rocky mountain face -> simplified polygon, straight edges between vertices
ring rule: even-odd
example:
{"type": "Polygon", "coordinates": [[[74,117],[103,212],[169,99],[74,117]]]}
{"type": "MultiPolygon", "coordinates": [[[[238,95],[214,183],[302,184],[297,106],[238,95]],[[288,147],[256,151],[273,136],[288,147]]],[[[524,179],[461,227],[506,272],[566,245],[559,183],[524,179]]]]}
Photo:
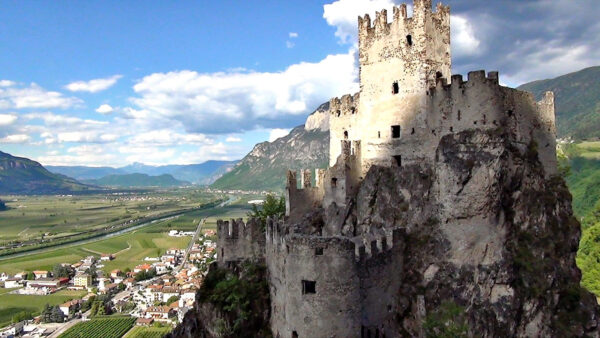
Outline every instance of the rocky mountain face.
{"type": "Polygon", "coordinates": [[[545,91],[553,91],[555,95],[557,130],[560,137],[570,136],[576,139],[582,139],[596,137],[600,137],[600,66],[588,68],[551,79],[535,81],[520,86],[518,89],[529,91],[535,94],[538,99],[542,96],[545,91]]]}
{"type": "Polygon", "coordinates": [[[48,194],[69,193],[79,191],[89,190],[91,187],[84,185],[73,179],[62,175],[52,173],[47,170],[39,163],[26,158],[16,157],[0,151],[0,193],[5,194],[48,194]]]}
{"type": "Polygon", "coordinates": [[[372,167],[361,184],[354,206],[345,221],[344,231],[353,234],[375,234],[387,227],[401,226],[406,229],[404,264],[397,269],[402,279],[397,317],[402,331],[398,336],[414,336],[445,333],[449,325],[473,337],[599,337],[599,309],[595,296],[580,286],[581,274],[575,263],[580,234],[580,226],[571,209],[571,195],[561,177],[546,178],[538,159],[535,145],[526,146],[510,142],[499,132],[468,131],[444,137],[438,146],[436,160],[432,165],[422,164],[388,168],[372,167]]]}
{"type": "MultiPolygon", "coordinates": [[[[490,131],[471,130],[445,136],[438,145],[434,162],[388,167],[372,166],[344,214],[333,208],[309,212],[299,224],[316,232],[329,220],[342,220],[341,236],[370,236],[382,234],[385,229],[403,228],[403,263],[397,266],[399,300],[392,308],[396,317],[395,331],[385,330],[388,337],[600,337],[600,309],[594,295],[580,287],[581,274],[575,263],[581,229],[571,209],[571,196],[561,176],[548,177],[539,161],[535,144],[524,145],[510,140],[502,129],[490,131]]],[[[239,317],[229,319],[230,313],[215,311],[215,302],[200,300],[195,311],[191,311],[175,332],[175,336],[191,337],[196,336],[210,337],[225,336],[219,329],[239,323],[239,317]]],[[[264,301],[253,310],[262,316],[270,314],[264,301]]],[[[247,336],[261,336],[255,331],[245,331],[247,336]]],[[[266,279],[255,283],[268,283],[266,279]]]]}
{"type": "Polygon", "coordinates": [[[221,177],[212,184],[212,188],[225,189],[264,190],[282,190],[285,186],[286,173],[288,169],[304,169],[325,168],[328,164],[329,141],[328,118],[328,104],[323,104],[314,113],[310,115],[305,126],[299,126],[295,128],[287,135],[272,142],[263,142],[256,145],[253,150],[235,165],[232,170],[221,177]]]}

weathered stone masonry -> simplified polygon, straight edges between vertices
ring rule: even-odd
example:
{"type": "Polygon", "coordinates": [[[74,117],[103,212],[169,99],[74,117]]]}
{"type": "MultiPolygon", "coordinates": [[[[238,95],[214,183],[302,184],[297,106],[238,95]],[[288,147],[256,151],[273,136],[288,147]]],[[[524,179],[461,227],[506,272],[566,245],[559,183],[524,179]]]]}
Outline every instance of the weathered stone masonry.
{"type": "MultiPolygon", "coordinates": [[[[403,276],[403,268],[412,257],[405,257],[405,250],[418,236],[409,232],[422,226],[434,232],[434,225],[442,221],[445,230],[435,230],[444,235],[437,249],[449,251],[445,264],[470,264],[491,269],[507,255],[502,250],[506,239],[504,214],[496,215],[499,204],[489,207],[496,196],[476,196],[481,191],[499,191],[501,177],[491,170],[507,156],[507,144],[524,154],[534,148],[544,176],[548,178],[556,174],[554,96],[547,92],[542,101],[536,103],[532,94],[501,86],[496,72],[473,71],[469,73],[466,82],[461,75],[451,75],[449,7],[439,4],[433,12],[430,0],[414,0],[413,17],[407,17],[406,4],[393,9],[393,21],[388,23],[386,10],[378,12],[372,24],[368,14],[358,19],[360,72],[360,93],[331,99],[328,108],[330,132],[330,169],[303,170],[299,174],[289,171],[287,178],[285,220],[268,220],[264,236],[257,221],[218,222],[218,262],[221,266],[247,259],[264,261],[268,267],[271,302],[271,329],[275,337],[398,337],[402,333],[422,334],[414,323],[421,323],[426,311],[423,295],[404,295],[399,291],[412,285],[402,284],[423,274],[429,284],[440,268],[434,265],[412,276],[403,276]],[[396,171],[396,182],[408,182],[407,187],[396,187],[377,193],[378,175],[396,171]],[[390,205],[396,215],[406,212],[406,219],[387,221],[374,204],[384,200],[395,201],[403,205],[390,205]],[[479,155],[486,157],[481,164],[470,165],[466,173],[451,167],[450,155],[468,164],[479,155]],[[457,148],[450,154],[444,153],[446,142],[457,148]],[[428,200],[432,205],[414,205],[428,200]],[[399,312],[407,316],[400,321],[399,312]],[[368,187],[362,185],[370,178],[368,187]]],[[[513,292],[504,280],[493,289],[502,287],[513,292]]]]}

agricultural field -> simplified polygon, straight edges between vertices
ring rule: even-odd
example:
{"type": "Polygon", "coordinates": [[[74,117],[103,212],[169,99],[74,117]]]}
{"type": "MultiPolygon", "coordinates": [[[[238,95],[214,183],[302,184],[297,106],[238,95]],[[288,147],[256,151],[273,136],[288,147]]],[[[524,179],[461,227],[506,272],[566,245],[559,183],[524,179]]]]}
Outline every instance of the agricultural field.
{"type": "Polygon", "coordinates": [[[14,241],[28,241],[33,240],[59,238],[80,233],[104,229],[124,224],[126,222],[144,217],[153,217],[170,212],[198,206],[220,197],[199,190],[187,189],[179,189],[168,191],[148,191],[91,195],[57,196],[0,196],[9,209],[0,213],[0,247],[7,245],[14,241]]]}
{"type": "Polygon", "coordinates": [[[579,143],[577,143],[577,148],[578,148],[580,152],[578,155],[585,158],[590,159],[600,159],[600,141],[583,141],[579,143]]]}
{"type": "Polygon", "coordinates": [[[88,292],[84,291],[78,291],[62,290],[53,294],[44,296],[32,295],[25,295],[7,294],[14,289],[0,289],[0,328],[10,323],[12,316],[17,313],[23,311],[30,311],[35,315],[40,314],[46,304],[54,305],[61,304],[69,300],[83,297],[88,292]]]}
{"type": "Polygon", "coordinates": [[[121,338],[134,324],[137,318],[125,316],[104,316],[100,317],[96,317],[89,321],[79,323],[69,329],[59,336],[59,338],[73,338],[88,337],[92,338],[96,337],[107,338],[121,338]]]}
{"type": "Polygon", "coordinates": [[[169,327],[146,327],[136,326],[127,333],[123,338],[161,338],[173,329],[169,327]]]}
{"type": "Polygon", "coordinates": [[[241,218],[246,219],[248,214],[251,210],[251,205],[247,203],[250,200],[264,199],[264,196],[258,195],[246,195],[242,196],[234,196],[230,197],[230,204],[224,206],[219,208],[213,208],[205,210],[199,210],[188,213],[170,221],[166,222],[166,226],[171,229],[186,231],[192,231],[196,229],[198,222],[205,217],[207,220],[203,228],[205,230],[216,230],[216,223],[217,219],[221,219],[228,220],[232,218],[236,219],[241,218]]]}
{"type": "Polygon", "coordinates": [[[0,272],[11,274],[23,271],[44,270],[50,271],[57,263],[74,263],[87,256],[93,255],[98,256],[103,253],[115,255],[115,259],[109,262],[105,262],[102,270],[108,273],[112,270],[130,268],[142,263],[145,257],[155,257],[162,254],[169,248],[185,248],[192,237],[171,237],[167,234],[170,229],[167,225],[167,221],[161,221],[122,235],[89,243],[71,246],[19,257],[0,259],[0,272]]]}

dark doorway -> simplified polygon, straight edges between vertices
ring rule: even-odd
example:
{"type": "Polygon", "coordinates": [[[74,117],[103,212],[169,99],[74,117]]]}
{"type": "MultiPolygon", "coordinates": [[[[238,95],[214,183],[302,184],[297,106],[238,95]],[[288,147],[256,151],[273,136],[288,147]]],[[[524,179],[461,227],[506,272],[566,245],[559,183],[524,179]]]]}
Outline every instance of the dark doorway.
{"type": "Polygon", "coordinates": [[[391,127],[392,131],[392,138],[400,138],[401,132],[401,127],[399,125],[395,125],[391,127]]]}

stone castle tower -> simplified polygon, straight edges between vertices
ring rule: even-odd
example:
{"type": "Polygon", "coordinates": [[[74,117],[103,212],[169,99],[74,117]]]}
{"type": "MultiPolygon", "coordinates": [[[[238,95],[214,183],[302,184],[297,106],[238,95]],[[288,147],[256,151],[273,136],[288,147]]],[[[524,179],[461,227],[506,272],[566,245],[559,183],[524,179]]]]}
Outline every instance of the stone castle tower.
{"type": "MultiPolygon", "coordinates": [[[[360,93],[330,99],[330,169],[300,171],[300,187],[296,172],[287,172],[286,220],[268,220],[265,237],[260,237],[258,225],[254,220],[245,225],[242,221],[220,222],[218,226],[218,264],[225,267],[243,259],[263,259],[268,267],[271,302],[271,329],[275,337],[396,337],[404,324],[397,317],[404,298],[399,292],[402,277],[399,272],[405,264],[406,233],[416,226],[409,223],[426,223],[425,215],[436,210],[435,220],[453,212],[443,204],[455,198],[445,192],[451,188],[442,178],[434,193],[440,204],[419,213],[403,201],[410,201],[413,191],[407,190],[385,197],[403,204],[390,206],[393,212],[415,212],[405,219],[367,216],[374,210],[372,205],[363,200],[370,188],[363,186],[374,168],[387,168],[402,173],[405,167],[415,172],[408,183],[432,176],[418,167],[441,168],[437,175],[444,177],[447,164],[439,165],[445,144],[458,135],[465,138],[475,133],[503,134],[515,148],[524,152],[534,144],[546,178],[556,173],[554,109],[553,94],[549,93],[538,103],[531,94],[498,85],[498,72],[471,71],[466,82],[461,75],[451,75],[450,36],[450,8],[439,4],[434,11],[430,0],[414,0],[413,16],[408,18],[405,4],[393,9],[393,22],[387,22],[387,11],[378,12],[373,23],[368,15],[358,18],[360,72],[360,93]]],[[[415,300],[416,321],[421,320],[424,297],[415,300]]],[[[483,185],[490,180],[484,177],[476,179],[483,185]]],[[[453,217],[448,216],[445,222],[452,225],[453,217]]],[[[496,218],[484,218],[482,222],[491,222],[496,218]]],[[[419,200],[418,208],[428,207],[419,200]]],[[[463,146],[470,149],[473,145],[467,142],[463,146]]]]}
{"type": "Polygon", "coordinates": [[[331,127],[330,166],[334,165],[336,160],[341,153],[341,140],[361,141],[362,149],[360,159],[362,176],[372,164],[389,165],[393,155],[401,156],[399,146],[404,134],[411,133],[408,123],[428,110],[425,95],[429,88],[435,86],[437,78],[449,78],[451,74],[450,35],[450,15],[448,6],[437,5],[437,12],[432,12],[430,0],[416,0],[414,4],[413,16],[408,18],[406,4],[393,8],[393,22],[388,23],[386,10],[377,13],[373,24],[368,14],[358,19],[360,74],[360,95],[353,98],[343,98],[339,106],[335,103],[332,112],[331,127]]]}

